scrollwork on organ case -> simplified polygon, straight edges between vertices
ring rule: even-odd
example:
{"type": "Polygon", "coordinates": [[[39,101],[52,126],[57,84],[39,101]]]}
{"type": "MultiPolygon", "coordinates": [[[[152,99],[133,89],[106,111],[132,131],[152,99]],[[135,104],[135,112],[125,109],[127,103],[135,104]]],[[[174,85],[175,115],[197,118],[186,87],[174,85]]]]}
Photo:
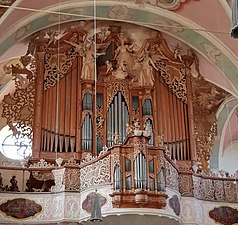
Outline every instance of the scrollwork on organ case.
{"type": "Polygon", "coordinates": [[[20,135],[22,136],[26,136],[31,139],[33,134],[32,131],[34,115],[35,93],[35,73],[36,69],[35,64],[35,60],[33,57],[25,55],[25,56],[20,57],[20,64],[17,66],[12,65],[12,75],[15,82],[15,91],[13,95],[11,94],[5,95],[3,101],[3,107],[2,116],[7,119],[7,124],[13,132],[14,136],[20,135]],[[16,125],[13,124],[16,123],[16,125]]]}
{"type": "Polygon", "coordinates": [[[194,120],[195,140],[198,160],[201,166],[200,170],[201,169],[206,173],[208,172],[210,155],[210,152],[216,136],[217,134],[217,123],[216,114],[219,107],[222,103],[229,95],[227,92],[216,86],[212,84],[207,81],[201,75],[196,78],[192,76],[192,97],[194,120]],[[205,118],[202,121],[201,118],[205,118]]]}
{"type": "Polygon", "coordinates": [[[110,156],[108,156],[91,164],[85,166],[81,168],[80,173],[80,189],[82,190],[88,187],[92,186],[96,186],[102,184],[108,184],[111,182],[110,169],[110,156]]]}
{"type": "Polygon", "coordinates": [[[78,168],[66,168],[65,172],[65,176],[64,180],[65,184],[65,189],[68,190],[79,191],[80,189],[80,169],[78,168]]]}
{"type": "Polygon", "coordinates": [[[107,108],[108,108],[113,99],[114,95],[119,91],[122,93],[128,105],[129,101],[129,97],[128,84],[127,82],[111,82],[113,83],[109,83],[107,87],[107,108]]]}
{"type": "Polygon", "coordinates": [[[181,195],[183,196],[192,197],[193,195],[193,185],[192,174],[186,174],[180,173],[179,176],[179,190],[181,195]]]}
{"type": "Polygon", "coordinates": [[[169,163],[166,159],[165,162],[165,174],[166,186],[176,190],[178,191],[179,189],[179,184],[178,186],[179,182],[179,178],[178,171],[173,167],[171,163],[169,163]]]}
{"type": "Polygon", "coordinates": [[[73,61],[75,60],[77,56],[77,52],[72,48],[65,52],[66,53],[54,54],[46,53],[45,57],[45,61],[44,90],[48,90],[47,89],[56,85],[57,81],[62,78],[67,74],[67,72],[72,66],[73,61]]]}

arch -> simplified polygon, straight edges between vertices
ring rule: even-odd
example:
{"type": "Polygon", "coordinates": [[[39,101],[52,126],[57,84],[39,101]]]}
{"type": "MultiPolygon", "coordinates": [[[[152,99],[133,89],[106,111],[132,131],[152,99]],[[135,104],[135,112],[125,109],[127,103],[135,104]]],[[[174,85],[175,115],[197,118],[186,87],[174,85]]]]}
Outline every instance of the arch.
{"type": "MultiPolygon", "coordinates": [[[[238,90],[238,82],[233,82],[238,72],[238,60],[232,52],[231,52],[214,36],[205,32],[201,27],[189,20],[179,15],[163,9],[149,6],[145,9],[136,5],[124,2],[120,2],[121,9],[124,10],[124,14],[118,15],[112,10],[116,7],[114,2],[108,1],[110,2],[97,2],[97,19],[102,20],[117,20],[125,22],[133,23],[159,30],[168,34],[174,37],[188,45],[194,49],[211,62],[226,76],[236,90],[238,90]],[[216,50],[220,51],[221,55],[221,62],[217,62],[214,64],[206,51],[205,45],[209,45],[216,50]],[[176,29],[168,29],[167,23],[176,26],[176,29]]],[[[22,20],[17,26],[13,26],[10,30],[5,33],[1,39],[0,51],[0,55],[4,53],[8,48],[17,42],[27,37],[31,34],[47,27],[57,24],[58,21],[49,21],[48,15],[45,15],[41,12],[37,12],[32,15],[22,20]],[[19,30],[19,24],[21,28],[19,30]],[[21,34],[19,38],[19,33],[21,34]]],[[[70,15],[61,22],[64,23],[81,19],[93,19],[93,3],[80,2],[72,4],[63,4],[60,6],[53,6],[48,8],[46,12],[52,12],[61,9],[64,15],[70,15]],[[72,10],[80,10],[80,16],[72,13],[72,10]]],[[[232,93],[237,96],[237,93],[232,93]]]]}
{"type": "Polygon", "coordinates": [[[218,134],[220,134],[214,143],[211,150],[210,165],[211,169],[219,169],[219,158],[221,157],[223,150],[223,145],[226,128],[229,122],[230,118],[238,104],[238,100],[233,97],[232,97],[223,102],[223,103],[217,113],[217,124],[218,134]]]}

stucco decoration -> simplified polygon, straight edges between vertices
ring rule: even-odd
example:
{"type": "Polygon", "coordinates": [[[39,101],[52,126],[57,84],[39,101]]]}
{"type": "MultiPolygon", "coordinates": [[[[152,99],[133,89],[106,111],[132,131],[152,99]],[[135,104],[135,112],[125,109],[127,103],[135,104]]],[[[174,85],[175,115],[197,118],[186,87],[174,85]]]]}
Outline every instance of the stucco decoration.
{"type": "Polygon", "coordinates": [[[108,17],[112,19],[116,19],[127,20],[131,19],[132,16],[130,12],[130,9],[125,6],[119,5],[115,6],[113,6],[110,10],[108,14],[108,17]]]}
{"type": "Polygon", "coordinates": [[[17,40],[18,40],[24,37],[29,30],[32,26],[32,24],[27,24],[27,25],[22,27],[16,31],[15,38],[17,40]]]}
{"type": "Polygon", "coordinates": [[[170,33],[174,33],[176,34],[184,32],[187,28],[181,24],[177,22],[171,20],[165,19],[161,20],[160,16],[159,18],[155,20],[155,23],[158,24],[158,25],[162,30],[170,33]]]}
{"type": "Polygon", "coordinates": [[[181,4],[187,2],[185,1],[189,2],[186,0],[150,0],[152,1],[142,0],[121,0],[122,2],[126,1],[124,2],[130,2],[128,1],[132,2],[133,1],[133,2],[141,7],[143,7],[147,4],[159,7],[165,9],[170,10],[174,10],[178,9],[181,4]]]}
{"type": "Polygon", "coordinates": [[[182,3],[186,2],[186,0],[157,0],[156,2],[156,6],[166,9],[170,10],[174,10],[178,8],[182,3]]]}
{"type": "Polygon", "coordinates": [[[217,49],[215,46],[208,43],[204,43],[203,45],[204,45],[205,50],[207,54],[207,56],[213,63],[217,64],[221,63],[222,60],[221,55],[221,50],[217,49]]]}

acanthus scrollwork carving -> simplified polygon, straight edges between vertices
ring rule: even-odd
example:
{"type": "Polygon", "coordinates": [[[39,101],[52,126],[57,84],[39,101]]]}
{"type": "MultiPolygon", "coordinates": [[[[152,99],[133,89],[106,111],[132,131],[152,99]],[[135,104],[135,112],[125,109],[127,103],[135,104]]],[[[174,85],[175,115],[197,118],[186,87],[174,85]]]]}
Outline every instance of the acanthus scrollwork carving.
{"type": "Polygon", "coordinates": [[[2,116],[7,119],[7,123],[12,131],[14,136],[19,135],[23,137],[27,136],[28,138],[32,139],[32,130],[33,124],[34,106],[35,84],[35,59],[30,56],[22,56],[20,59],[21,65],[16,66],[12,65],[12,76],[15,81],[15,85],[16,89],[13,95],[9,94],[4,96],[3,103],[3,109],[2,116]]]}
{"type": "Polygon", "coordinates": [[[216,114],[219,107],[226,97],[228,97],[228,93],[214,85],[208,82],[201,76],[196,78],[192,77],[192,91],[193,89],[192,98],[193,106],[194,122],[195,140],[198,160],[201,166],[201,169],[207,174],[209,166],[208,162],[210,158],[210,152],[216,136],[217,134],[217,123],[216,114]],[[202,121],[201,118],[205,118],[202,121]]]}
{"type": "Polygon", "coordinates": [[[128,104],[129,102],[129,98],[128,85],[126,82],[120,81],[122,82],[113,82],[108,84],[107,89],[107,108],[108,108],[113,99],[115,94],[120,91],[124,97],[126,101],[127,105],[130,105],[128,104]]]}
{"type": "Polygon", "coordinates": [[[51,87],[55,85],[59,79],[63,78],[69,69],[70,68],[72,67],[72,64],[75,59],[77,55],[77,52],[72,48],[65,52],[66,53],[54,54],[46,53],[45,56],[45,65],[44,84],[44,90],[46,90],[51,87]]]}
{"type": "Polygon", "coordinates": [[[233,180],[226,179],[222,180],[218,179],[211,179],[211,177],[203,177],[205,178],[193,176],[194,197],[205,200],[220,201],[236,202],[237,200],[237,185],[235,181],[233,180]]]}
{"type": "Polygon", "coordinates": [[[135,159],[138,153],[143,152],[143,154],[147,155],[146,154],[147,144],[145,141],[136,141],[134,144],[134,159],[135,159]]]}
{"type": "Polygon", "coordinates": [[[68,190],[79,191],[80,189],[80,169],[74,168],[69,168],[69,169],[67,168],[65,172],[65,189],[68,190]]]}
{"type": "Polygon", "coordinates": [[[176,190],[178,191],[179,189],[179,179],[177,170],[167,161],[165,161],[165,172],[166,182],[166,186],[176,190]]]}
{"type": "Polygon", "coordinates": [[[108,156],[94,163],[81,168],[80,175],[80,179],[81,183],[80,188],[81,190],[86,188],[89,187],[95,186],[101,184],[109,184],[110,182],[110,156],[108,156]]]}
{"type": "Polygon", "coordinates": [[[190,197],[193,196],[193,184],[192,175],[190,174],[179,174],[179,187],[180,193],[182,196],[186,196],[190,197]]]}
{"type": "Polygon", "coordinates": [[[97,136],[98,137],[103,137],[103,127],[104,129],[103,123],[104,125],[104,120],[103,107],[101,107],[97,106],[97,113],[96,124],[97,130],[96,128],[97,136]]]}

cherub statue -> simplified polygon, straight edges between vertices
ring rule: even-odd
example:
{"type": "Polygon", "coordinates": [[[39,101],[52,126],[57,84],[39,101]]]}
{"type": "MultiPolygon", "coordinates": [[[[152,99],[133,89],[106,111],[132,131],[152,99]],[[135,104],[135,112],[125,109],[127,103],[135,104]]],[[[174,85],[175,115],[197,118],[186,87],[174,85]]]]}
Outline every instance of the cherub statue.
{"type": "Polygon", "coordinates": [[[106,60],[105,64],[106,64],[107,69],[106,74],[110,73],[113,69],[112,64],[109,60],[106,60]]]}
{"type": "Polygon", "coordinates": [[[63,41],[73,46],[74,47],[75,47],[76,52],[78,52],[80,56],[82,56],[84,52],[84,47],[82,43],[79,43],[79,44],[69,41],[65,40],[63,41]]]}
{"type": "Polygon", "coordinates": [[[56,37],[60,34],[59,33],[58,31],[49,30],[47,33],[49,36],[49,41],[47,45],[48,46],[49,46],[53,43],[55,45],[57,41],[56,37]]]}
{"type": "Polygon", "coordinates": [[[174,55],[175,59],[179,59],[180,62],[182,62],[182,54],[181,56],[182,51],[180,46],[179,45],[178,43],[175,47],[174,51],[174,55]]]}
{"type": "Polygon", "coordinates": [[[119,140],[120,134],[119,134],[116,132],[115,131],[114,138],[114,144],[119,144],[119,140]]]}
{"type": "Polygon", "coordinates": [[[143,136],[146,137],[150,137],[152,135],[152,131],[151,124],[147,123],[145,125],[145,129],[143,131],[143,136]]]}
{"type": "Polygon", "coordinates": [[[17,184],[16,176],[14,175],[12,175],[12,178],[10,180],[11,186],[9,187],[10,191],[19,191],[19,188],[17,184]]]}
{"type": "Polygon", "coordinates": [[[132,133],[133,129],[133,127],[127,123],[126,124],[126,134],[129,135],[132,133]]]}

